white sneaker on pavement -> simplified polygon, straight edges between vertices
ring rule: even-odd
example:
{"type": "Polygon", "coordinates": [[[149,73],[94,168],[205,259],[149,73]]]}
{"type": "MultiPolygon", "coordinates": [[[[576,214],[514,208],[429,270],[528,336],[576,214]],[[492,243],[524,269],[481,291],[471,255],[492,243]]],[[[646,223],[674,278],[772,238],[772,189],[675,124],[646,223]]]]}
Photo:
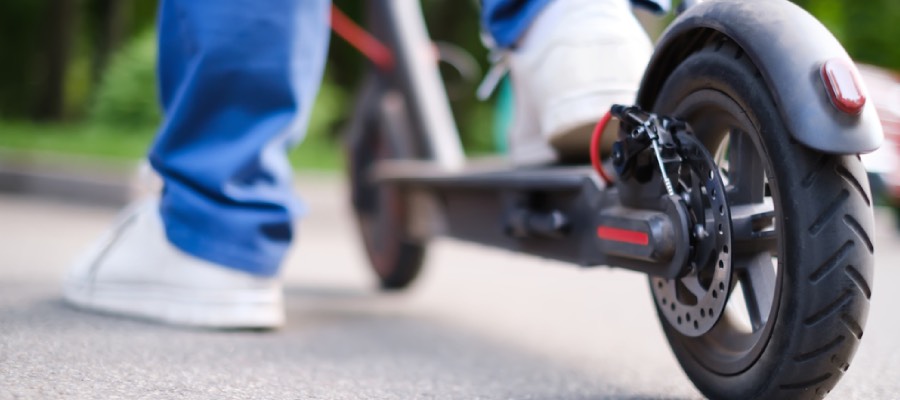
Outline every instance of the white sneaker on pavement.
{"type": "Polygon", "coordinates": [[[137,203],[125,211],[113,228],[73,265],[64,281],[64,296],[67,301],[81,308],[141,318],[178,325],[213,328],[274,328],[282,325],[285,319],[281,283],[277,278],[262,278],[206,261],[187,254],[173,246],[166,237],[159,211],[158,201],[154,199],[137,203]]]}
{"type": "Polygon", "coordinates": [[[509,67],[516,100],[515,119],[510,136],[511,159],[520,164],[543,163],[562,158],[587,159],[591,133],[595,125],[614,103],[633,104],[645,68],[653,51],[649,38],[634,16],[628,0],[554,0],[542,11],[510,56],[509,67]]]}

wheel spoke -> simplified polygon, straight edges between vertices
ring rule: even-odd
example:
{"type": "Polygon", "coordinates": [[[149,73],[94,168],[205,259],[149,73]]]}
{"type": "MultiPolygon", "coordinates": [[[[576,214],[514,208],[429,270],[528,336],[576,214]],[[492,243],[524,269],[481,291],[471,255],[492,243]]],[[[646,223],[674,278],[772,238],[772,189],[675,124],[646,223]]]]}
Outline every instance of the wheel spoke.
{"type": "Polygon", "coordinates": [[[744,255],[766,252],[771,255],[777,255],[777,249],[778,240],[775,228],[775,209],[770,198],[761,203],[737,205],[730,208],[732,220],[732,237],[735,254],[744,255]]]}
{"type": "Polygon", "coordinates": [[[749,204],[762,202],[765,195],[765,172],[763,163],[750,136],[742,131],[732,129],[729,134],[728,165],[729,188],[728,193],[729,202],[733,204],[749,204]]]}
{"type": "Polygon", "coordinates": [[[775,268],[770,255],[766,253],[759,253],[753,256],[737,258],[734,265],[738,269],[737,273],[742,287],[747,309],[754,332],[762,327],[768,319],[774,296],[774,291],[777,277],[775,268]]]}

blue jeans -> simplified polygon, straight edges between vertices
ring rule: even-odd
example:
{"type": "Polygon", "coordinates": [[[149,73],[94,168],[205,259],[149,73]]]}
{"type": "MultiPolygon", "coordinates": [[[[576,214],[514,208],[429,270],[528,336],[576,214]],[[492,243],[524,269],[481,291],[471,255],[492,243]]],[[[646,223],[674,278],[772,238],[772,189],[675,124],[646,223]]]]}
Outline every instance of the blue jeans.
{"type": "MultiPolygon", "coordinates": [[[[276,275],[294,234],[293,222],[305,209],[292,191],[291,169],[285,153],[302,139],[324,69],[329,35],[329,0],[162,0],[159,16],[159,77],[160,95],[165,117],[149,156],[150,163],[165,181],[160,210],[170,242],[187,253],[218,264],[262,276],[276,275]]],[[[552,0],[484,0],[482,21],[501,47],[514,44],[542,8],[552,0]]]]}
{"type": "MultiPolygon", "coordinates": [[[[534,19],[546,5],[554,0],[482,0],[482,23],[499,47],[508,48],[512,47],[524,33],[534,19]]],[[[670,8],[671,0],[631,0],[635,5],[644,7],[657,12],[663,12],[670,8]]]]}

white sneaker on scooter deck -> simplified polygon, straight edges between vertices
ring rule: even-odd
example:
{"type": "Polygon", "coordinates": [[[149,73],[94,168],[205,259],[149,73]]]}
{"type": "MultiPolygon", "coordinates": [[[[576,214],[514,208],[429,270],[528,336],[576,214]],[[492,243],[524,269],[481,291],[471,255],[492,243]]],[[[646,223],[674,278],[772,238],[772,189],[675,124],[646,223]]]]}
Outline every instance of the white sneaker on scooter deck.
{"type": "Polygon", "coordinates": [[[110,231],[72,267],[64,282],[64,296],[67,301],[81,308],[141,318],[178,325],[213,328],[275,328],[284,323],[283,296],[279,279],[258,277],[233,269],[224,267],[189,255],[176,248],[167,240],[156,199],[137,203],[128,209],[110,231]]]}
{"type": "Polygon", "coordinates": [[[516,99],[516,115],[510,137],[511,156],[515,162],[522,164],[547,162],[562,158],[587,158],[591,133],[595,125],[610,108],[611,104],[632,104],[653,48],[647,35],[634,16],[627,0],[554,0],[542,11],[510,57],[509,66],[516,99]]]}

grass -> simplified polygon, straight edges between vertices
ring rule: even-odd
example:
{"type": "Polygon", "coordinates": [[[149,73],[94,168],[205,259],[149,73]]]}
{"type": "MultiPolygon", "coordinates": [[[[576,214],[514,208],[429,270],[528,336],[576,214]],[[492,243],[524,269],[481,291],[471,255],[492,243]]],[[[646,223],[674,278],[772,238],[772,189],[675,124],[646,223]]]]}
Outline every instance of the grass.
{"type": "MultiPolygon", "coordinates": [[[[136,160],[144,158],[155,134],[155,128],[125,129],[87,124],[39,124],[27,122],[0,121],[0,147],[23,152],[55,153],[123,160],[136,160]]],[[[297,169],[310,170],[339,170],[343,164],[343,157],[335,139],[318,132],[310,132],[306,140],[289,154],[292,165],[297,169]]]]}
{"type": "Polygon", "coordinates": [[[80,124],[40,124],[25,122],[11,122],[5,121],[0,123],[0,147],[26,152],[45,152],[97,156],[105,158],[126,159],[141,159],[145,154],[153,135],[153,129],[144,129],[131,132],[123,132],[114,128],[98,127],[80,124]]]}

